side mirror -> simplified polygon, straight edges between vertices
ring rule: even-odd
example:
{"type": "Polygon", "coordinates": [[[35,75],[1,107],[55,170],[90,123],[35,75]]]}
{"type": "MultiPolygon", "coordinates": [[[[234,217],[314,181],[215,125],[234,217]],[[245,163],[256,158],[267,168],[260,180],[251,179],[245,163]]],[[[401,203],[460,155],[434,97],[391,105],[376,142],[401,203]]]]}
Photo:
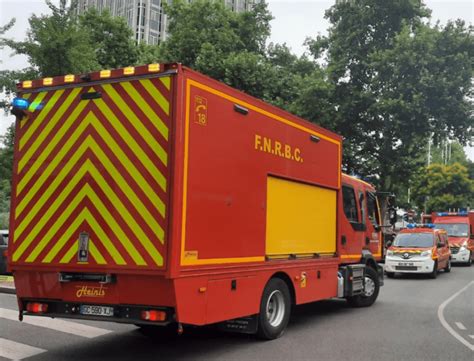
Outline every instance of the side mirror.
{"type": "Polygon", "coordinates": [[[397,216],[396,209],[394,208],[389,208],[388,211],[389,221],[392,226],[397,222],[397,216]]]}

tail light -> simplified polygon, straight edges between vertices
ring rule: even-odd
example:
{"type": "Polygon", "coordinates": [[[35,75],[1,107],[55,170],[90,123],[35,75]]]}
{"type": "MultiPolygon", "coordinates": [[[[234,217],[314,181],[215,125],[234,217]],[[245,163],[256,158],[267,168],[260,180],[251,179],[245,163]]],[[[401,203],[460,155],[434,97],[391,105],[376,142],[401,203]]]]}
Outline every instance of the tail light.
{"type": "Polygon", "coordinates": [[[26,308],[28,312],[35,313],[43,313],[47,312],[48,306],[48,304],[35,302],[28,302],[26,308]]]}
{"type": "Polygon", "coordinates": [[[166,312],[157,310],[146,310],[141,312],[141,317],[143,320],[150,321],[165,321],[166,319],[166,312]]]}
{"type": "Polygon", "coordinates": [[[8,250],[4,250],[3,255],[6,259],[8,256],[8,250]]]}

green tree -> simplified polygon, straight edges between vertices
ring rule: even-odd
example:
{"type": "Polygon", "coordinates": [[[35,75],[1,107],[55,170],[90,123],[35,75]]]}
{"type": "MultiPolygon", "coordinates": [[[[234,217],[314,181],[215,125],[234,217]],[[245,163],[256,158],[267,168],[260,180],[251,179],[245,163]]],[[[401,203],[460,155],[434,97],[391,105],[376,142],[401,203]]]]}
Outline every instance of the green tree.
{"type": "Polygon", "coordinates": [[[415,181],[415,185],[413,191],[413,198],[419,209],[426,207],[427,212],[448,210],[450,208],[463,208],[473,206],[474,180],[469,178],[468,168],[458,163],[455,163],[451,165],[433,164],[428,167],[423,168],[415,181]]]}
{"type": "Polygon", "coordinates": [[[122,17],[112,17],[108,11],[103,11],[100,13],[95,9],[90,9],[79,17],[79,28],[82,33],[88,34],[95,50],[95,56],[101,69],[119,68],[136,64],[139,56],[139,50],[136,43],[133,38],[133,32],[122,17]]]}
{"type": "Polygon", "coordinates": [[[7,130],[6,134],[0,137],[0,229],[4,229],[8,228],[10,204],[11,184],[11,178],[13,163],[14,135],[14,125],[11,125],[7,130]]]}
{"type": "Polygon", "coordinates": [[[450,23],[443,27],[426,25],[430,12],[420,1],[410,0],[389,1],[377,0],[339,1],[327,11],[326,16],[331,24],[329,35],[308,41],[309,49],[316,59],[326,61],[328,85],[318,81],[308,90],[327,98],[312,105],[308,99],[303,104],[312,120],[318,122],[319,110],[325,106],[333,121],[323,119],[323,123],[344,136],[344,163],[346,170],[371,177],[384,190],[392,191],[409,180],[413,171],[424,163],[418,155],[424,150],[431,133],[436,142],[449,136],[457,139],[464,144],[469,138],[472,125],[472,103],[469,96],[471,89],[471,60],[474,56],[474,44],[471,30],[461,22],[450,23]]]}
{"type": "Polygon", "coordinates": [[[16,41],[9,39],[4,40],[5,44],[12,48],[16,54],[22,54],[27,56],[29,62],[33,68],[37,70],[41,77],[62,75],[71,73],[75,74],[89,71],[93,69],[98,69],[99,65],[88,32],[83,32],[77,21],[75,14],[75,0],[70,6],[67,0],[60,0],[59,7],[55,6],[51,1],[45,1],[52,13],[53,14],[40,16],[32,15],[29,19],[29,23],[30,27],[27,33],[27,37],[25,41],[16,41]]]}

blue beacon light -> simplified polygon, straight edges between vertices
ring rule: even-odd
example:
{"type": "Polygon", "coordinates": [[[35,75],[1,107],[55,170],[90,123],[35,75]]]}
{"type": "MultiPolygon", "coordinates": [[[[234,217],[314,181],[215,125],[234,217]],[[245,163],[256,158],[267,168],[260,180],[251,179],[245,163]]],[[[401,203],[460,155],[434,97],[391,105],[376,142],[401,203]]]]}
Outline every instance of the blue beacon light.
{"type": "Polygon", "coordinates": [[[28,100],[22,98],[18,98],[18,97],[13,99],[12,104],[13,107],[19,109],[24,110],[28,109],[29,105],[29,104],[28,100]]]}

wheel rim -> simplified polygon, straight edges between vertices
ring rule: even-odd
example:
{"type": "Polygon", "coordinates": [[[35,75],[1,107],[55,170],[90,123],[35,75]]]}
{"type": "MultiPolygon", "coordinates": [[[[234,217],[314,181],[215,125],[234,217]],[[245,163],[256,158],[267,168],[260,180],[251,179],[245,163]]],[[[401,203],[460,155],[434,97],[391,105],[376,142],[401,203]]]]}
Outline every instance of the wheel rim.
{"type": "Polygon", "coordinates": [[[365,277],[365,288],[364,295],[365,297],[369,297],[373,295],[375,291],[375,283],[373,279],[369,277],[365,277]]]}
{"type": "Polygon", "coordinates": [[[278,327],[281,323],[284,317],[285,313],[285,304],[283,295],[281,291],[275,289],[270,295],[267,301],[266,308],[266,316],[268,321],[270,325],[274,327],[278,327]]]}

